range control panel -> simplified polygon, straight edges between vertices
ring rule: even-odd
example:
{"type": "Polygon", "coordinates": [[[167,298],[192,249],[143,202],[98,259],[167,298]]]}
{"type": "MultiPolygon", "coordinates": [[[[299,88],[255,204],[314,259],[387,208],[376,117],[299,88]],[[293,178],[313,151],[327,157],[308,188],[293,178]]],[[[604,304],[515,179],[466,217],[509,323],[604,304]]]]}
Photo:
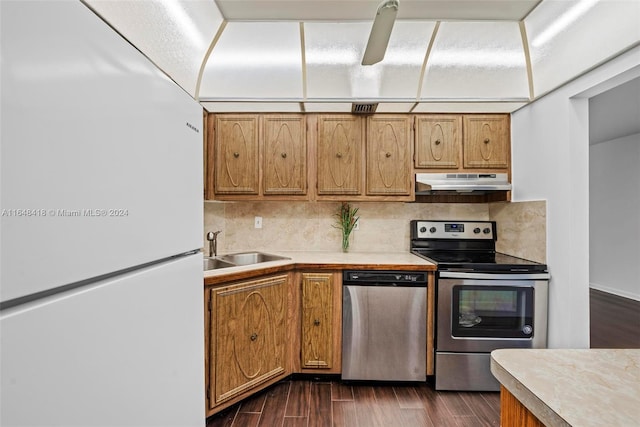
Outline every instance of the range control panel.
{"type": "Polygon", "coordinates": [[[413,220],[411,223],[411,232],[412,238],[437,239],[472,239],[495,240],[495,221],[443,221],[421,220],[413,220]]]}

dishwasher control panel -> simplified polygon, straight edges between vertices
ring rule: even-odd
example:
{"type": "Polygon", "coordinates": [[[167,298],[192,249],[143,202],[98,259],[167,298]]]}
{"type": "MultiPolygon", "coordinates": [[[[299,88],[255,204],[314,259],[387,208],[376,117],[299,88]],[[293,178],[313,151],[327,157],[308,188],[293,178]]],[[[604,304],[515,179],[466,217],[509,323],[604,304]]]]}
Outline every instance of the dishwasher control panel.
{"type": "Polygon", "coordinates": [[[403,284],[426,285],[427,281],[427,273],[421,272],[393,271],[359,270],[348,270],[343,272],[343,284],[378,285],[385,286],[383,285],[391,286],[394,284],[403,284]]]}

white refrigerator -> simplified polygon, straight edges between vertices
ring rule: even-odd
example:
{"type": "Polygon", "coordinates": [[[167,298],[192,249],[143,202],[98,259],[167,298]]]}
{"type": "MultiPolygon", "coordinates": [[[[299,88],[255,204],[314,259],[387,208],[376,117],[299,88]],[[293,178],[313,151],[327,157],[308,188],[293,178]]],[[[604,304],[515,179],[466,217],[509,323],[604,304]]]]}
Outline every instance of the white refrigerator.
{"type": "Polygon", "coordinates": [[[203,132],[202,107],[80,1],[1,1],[0,6],[1,121],[0,138],[0,426],[201,426],[205,425],[203,288],[202,283],[202,147],[203,132]]]}

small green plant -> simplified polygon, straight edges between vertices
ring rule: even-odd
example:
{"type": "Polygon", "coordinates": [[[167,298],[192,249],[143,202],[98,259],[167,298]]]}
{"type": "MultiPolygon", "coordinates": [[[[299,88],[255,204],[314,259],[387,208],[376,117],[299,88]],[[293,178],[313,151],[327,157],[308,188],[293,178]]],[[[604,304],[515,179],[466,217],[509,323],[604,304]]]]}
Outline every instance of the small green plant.
{"type": "Polygon", "coordinates": [[[342,202],[340,208],[335,214],[336,220],[335,228],[341,229],[342,233],[342,248],[343,252],[347,252],[349,247],[349,237],[355,226],[359,218],[356,214],[358,213],[358,208],[352,208],[348,202],[342,202]]]}

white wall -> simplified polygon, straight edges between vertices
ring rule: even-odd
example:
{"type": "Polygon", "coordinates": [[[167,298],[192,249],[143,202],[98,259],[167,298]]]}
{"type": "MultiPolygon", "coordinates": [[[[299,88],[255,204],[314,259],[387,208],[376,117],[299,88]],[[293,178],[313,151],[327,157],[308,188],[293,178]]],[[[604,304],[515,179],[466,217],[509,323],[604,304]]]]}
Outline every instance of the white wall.
{"type": "Polygon", "coordinates": [[[552,277],[549,292],[549,348],[589,348],[589,151],[588,98],[640,75],[640,47],[636,47],[619,56],[512,114],[512,137],[513,201],[547,200],[547,262],[552,277]]]}
{"type": "Polygon", "coordinates": [[[640,301],[640,132],[636,134],[592,145],[590,151],[590,287],[640,301]]]}

